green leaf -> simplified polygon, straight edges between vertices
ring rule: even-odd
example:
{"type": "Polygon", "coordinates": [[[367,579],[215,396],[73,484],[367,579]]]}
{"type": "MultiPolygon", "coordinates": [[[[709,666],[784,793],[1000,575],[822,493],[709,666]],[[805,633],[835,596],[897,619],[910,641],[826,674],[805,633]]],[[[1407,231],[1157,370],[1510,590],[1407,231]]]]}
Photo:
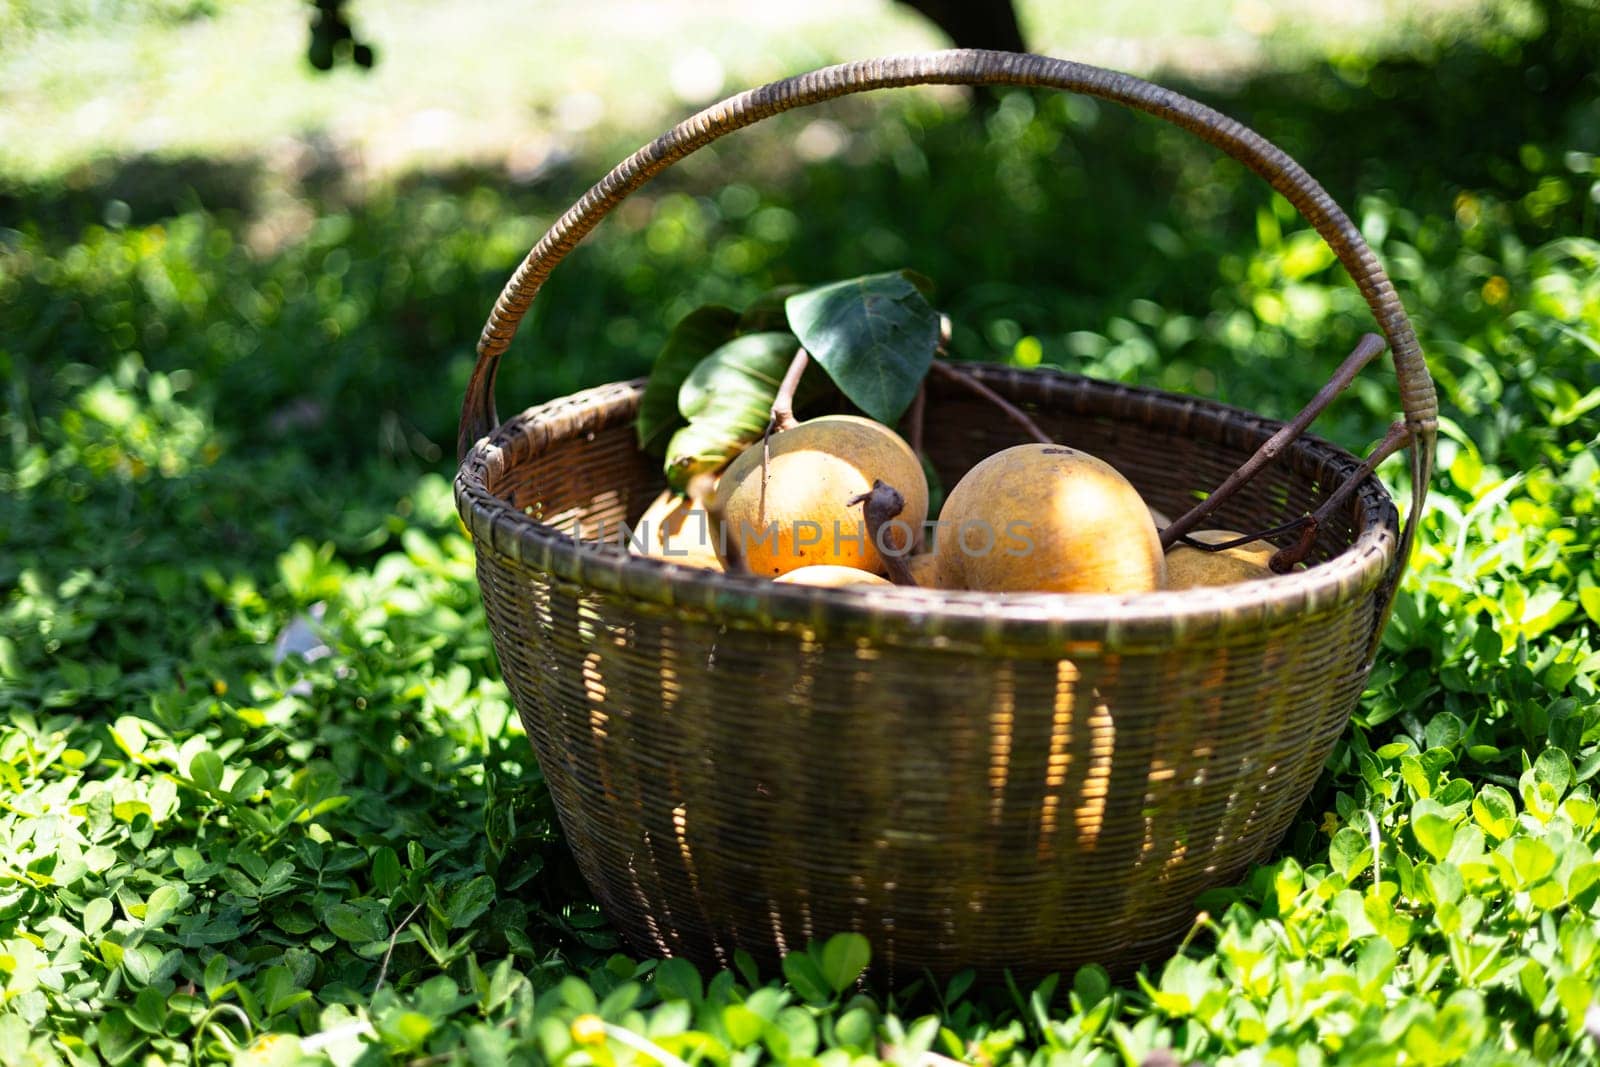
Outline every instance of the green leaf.
{"type": "Polygon", "coordinates": [[[222,759],[213,751],[206,749],[195,754],[189,765],[188,776],[197,786],[207,791],[220,790],[224,769],[222,759]]]}
{"type": "Polygon", "coordinates": [[[162,885],[152,892],[145,904],[144,925],[148,928],[159,928],[176,913],[182,902],[181,893],[170,885],[162,885]]]}
{"type": "Polygon", "coordinates": [[[1428,798],[1431,794],[1432,782],[1419,757],[1408,755],[1401,759],[1401,775],[1407,785],[1417,798],[1428,798]]]}
{"type": "MultiPolygon", "coordinates": [[[[689,422],[674,434],[666,449],[666,469],[669,483],[682,490],[696,472],[719,469],[748,444],[762,435],[770,420],[770,408],[799,344],[788,333],[761,333],[742,336],[724,344],[700,361],[685,379],[678,394],[679,409],[689,422]]],[[[802,386],[814,390],[823,379],[815,374],[803,377],[802,386]]],[[[797,408],[805,397],[815,393],[796,393],[797,408]]]]}
{"type": "Polygon", "coordinates": [[[1558,748],[1550,747],[1541,752],[1532,769],[1535,781],[1553,790],[1558,798],[1569,788],[1573,780],[1573,769],[1570,760],[1565,752],[1558,748]]]}
{"type": "Polygon", "coordinates": [[[1529,837],[1514,837],[1500,848],[1500,853],[1508,858],[1517,880],[1517,888],[1532,886],[1549,876],[1555,869],[1558,859],[1554,851],[1542,840],[1529,837]]]}
{"type": "Polygon", "coordinates": [[[637,435],[641,449],[653,455],[663,455],[671,435],[685,423],[678,406],[679,391],[684,381],[702,359],[735,336],[740,326],[740,315],[731,308],[708,304],[690,312],[675,325],[656,357],[640,399],[636,423],[637,435]]]}
{"type": "Polygon", "coordinates": [[[1442,860],[1449,854],[1454,835],[1454,827],[1450,819],[1430,812],[1418,816],[1411,826],[1419,844],[1436,860],[1442,860]]]}
{"type": "Polygon", "coordinates": [[[227,979],[229,968],[229,959],[219,951],[207,962],[203,974],[203,987],[208,1000],[216,1002],[227,979]]]}
{"type": "Polygon", "coordinates": [[[872,1014],[864,1008],[856,1006],[840,1016],[835,1025],[835,1038],[841,1047],[857,1050],[875,1050],[876,1022],[872,1014]]]}
{"type": "Polygon", "coordinates": [[[113,905],[109,898],[97,897],[88,901],[84,908],[82,918],[83,930],[86,935],[93,936],[109,922],[113,913],[113,905]]]}
{"type": "Polygon", "coordinates": [[[382,846],[373,853],[371,868],[373,884],[379,894],[386,896],[391,895],[399,888],[403,880],[403,874],[398,856],[392,847],[382,846]]]}
{"type": "Polygon", "coordinates": [[[1457,716],[1448,712],[1443,712],[1431,718],[1424,728],[1424,741],[1427,749],[1453,749],[1467,733],[1466,724],[1457,716]]]}
{"type": "Polygon", "coordinates": [[[1584,911],[1589,910],[1600,897],[1600,862],[1588,862],[1579,865],[1571,870],[1567,882],[1567,898],[1574,906],[1584,911]]]}
{"type": "Polygon", "coordinates": [[[789,297],[786,307],[790,328],[817,362],[822,365],[846,397],[874,419],[892,426],[910,405],[927,372],[938,341],[939,315],[905,272],[887,272],[824,285],[789,297]]]}
{"type": "Polygon", "coordinates": [[[653,984],[657,994],[663,1000],[684,1000],[697,1005],[703,997],[701,977],[693,964],[686,960],[678,958],[670,958],[661,961],[654,970],[653,984]]]}
{"type": "Polygon", "coordinates": [[[445,908],[446,916],[453,930],[469,926],[486,911],[493,902],[496,891],[494,880],[486,874],[450,891],[445,908]]]}
{"type": "Polygon", "coordinates": [[[139,992],[132,1008],[128,1010],[127,1017],[135,1026],[149,1034],[158,1036],[162,1034],[167,1015],[167,998],[158,990],[148,987],[139,992]]]}
{"type": "Polygon", "coordinates": [[[1457,903],[1465,891],[1464,880],[1456,867],[1448,863],[1441,863],[1427,869],[1425,879],[1431,896],[1436,906],[1457,903]]]}
{"type": "Polygon", "coordinates": [[[743,1004],[732,1004],[723,1009],[722,1021],[732,1043],[736,1047],[748,1046],[758,1041],[765,1027],[765,1021],[743,1004]]]}
{"type": "Polygon", "coordinates": [[[824,1004],[832,1000],[833,993],[819,966],[807,952],[790,952],[782,958],[782,970],[786,981],[807,1003],[824,1004]]]}
{"type": "Polygon", "coordinates": [[[1586,588],[1582,588],[1578,590],[1580,602],[1583,609],[1593,623],[1600,624],[1600,586],[1586,588]]]}
{"type": "Polygon", "coordinates": [[[871,955],[870,945],[865,936],[854,932],[835,934],[827,940],[821,954],[821,969],[823,978],[836,993],[841,993],[854,984],[870,963],[871,955]]]}
{"type": "Polygon", "coordinates": [[[819,1039],[817,1024],[808,1010],[792,1006],[780,1011],[774,1021],[766,1030],[766,1043],[781,1062],[805,1061],[815,1054],[819,1039]]]}
{"type": "Polygon", "coordinates": [[[1086,1011],[1093,1007],[1110,994],[1111,984],[1108,972],[1101,964],[1090,964],[1079,968],[1073,978],[1073,992],[1079,1002],[1079,1010],[1086,1011]]]}
{"type": "Polygon", "coordinates": [[[1372,855],[1366,835],[1351,827],[1344,827],[1335,833],[1329,847],[1329,861],[1334,870],[1344,877],[1347,882],[1351,881],[1371,863],[1372,855]]]}
{"type": "Polygon", "coordinates": [[[118,1065],[132,1059],[148,1038],[130,1021],[125,1011],[117,1010],[108,1013],[98,1021],[96,1044],[99,1052],[109,1064],[118,1065]]]}
{"type": "Polygon", "coordinates": [[[380,909],[374,906],[349,903],[339,903],[331,906],[324,912],[324,921],[329,931],[344,941],[359,944],[386,939],[389,935],[387,924],[380,909]]]}
{"type": "Polygon", "coordinates": [[[1474,818],[1489,836],[1499,839],[1504,839],[1510,836],[1516,826],[1516,810],[1514,801],[1510,793],[1502,787],[1490,783],[1482,788],[1472,804],[1474,818]]]}

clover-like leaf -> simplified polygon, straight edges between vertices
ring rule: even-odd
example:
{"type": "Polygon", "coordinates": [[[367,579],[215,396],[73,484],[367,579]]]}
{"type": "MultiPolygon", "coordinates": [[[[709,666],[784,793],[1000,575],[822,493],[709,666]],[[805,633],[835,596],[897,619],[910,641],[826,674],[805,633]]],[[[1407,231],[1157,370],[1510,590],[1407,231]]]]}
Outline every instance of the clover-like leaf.
{"type": "Polygon", "coordinates": [[[871,949],[867,940],[861,933],[839,933],[829,938],[822,949],[820,965],[823,978],[836,993],[841,993],[854,984],[871,960],[871,949]]]}
{"type": "Polygon", "coordinates": [[[846,397],[874,419],[892,426],[908,408],[930,366],[939,335],[939,316],[908,272],[896,271],[851,279],[810,289],[789,297],[786,304],[789,326],[810,354],[822,365],[846,397]]]}
{"type": "Polygon", "coordinates": [[[805,1001],[815,1004],[827,1004],[832,998],[832,991],[819,966],[810,954],[803,952],[790,952],[782,958],[782,970],[786,981],[805,1001]]]}
{"type": "Polygon", "coordinates": [[[382,910],[368,901],[351,902],[331,905],[324,914],[324,920],[330,932],[342,940],[355,943],[361,943],[380,940],[388,936],[389,931],[382,910]]]}

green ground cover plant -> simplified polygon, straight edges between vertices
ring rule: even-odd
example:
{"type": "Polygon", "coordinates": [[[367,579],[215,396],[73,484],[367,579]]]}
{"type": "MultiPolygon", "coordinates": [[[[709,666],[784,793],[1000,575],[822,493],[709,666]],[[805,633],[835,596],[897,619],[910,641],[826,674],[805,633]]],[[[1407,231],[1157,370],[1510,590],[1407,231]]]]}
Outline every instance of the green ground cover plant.
{"type": "MultiPolygon", "coordinates": [[[[0,1050],[6,1063],[550,1062],[571,1065],[911,1062],[926,1051],[982,1064],[1212,1064],[1591,1063],[1600,987],[1600,239],[1600,118],[1593,7],[1548,4],[1476,42],[1380,59],[1353,55],[1195,93],[1280,140],[1347,205],[1400,287],[1443,393],[1441,468],[1372,681],[1304,811],[1271,863],[1199,903],[1205,912],[1180,950],[1123,984],[1094,967],[1033,985],[972,981],[858,988],[870,951],[853,936],[830,938],[763,974],[747,962],[714,977],[621,946],[583,887],[494,662],[466,541],[449,498],[449,447],[475,335],[502,280],[551,218],[611,161],[580,161],[523,186],[472,170],[350,190],[309,184],[310,226],[293,240],[262,238],[270,203],[221,204],[172,190],[156,160],[145,198],[122,186],[12,181],[0,200],[0,437],[0,1050]]],[[[738,306],[775,285],[915,266],[956,324],[956,352],[1199,392],[1279,415],[1297,408],[1368,326],[1358,294],[1286,204],[1185,135],[1077,98],[1012,94],[987,115],[916,93],[830,112],[854,133],[849,152],[802,167],[773,162],[815,116],[798,116],[710,149],[655,185],[556,274],[501,375],[505,408],[641,372],[682,313],[712,300],[738,306]]],[[[1396,405],[1386,368],[1375,368],[1317,429],[1348,445],[1375,438],[1396,405]]]]}

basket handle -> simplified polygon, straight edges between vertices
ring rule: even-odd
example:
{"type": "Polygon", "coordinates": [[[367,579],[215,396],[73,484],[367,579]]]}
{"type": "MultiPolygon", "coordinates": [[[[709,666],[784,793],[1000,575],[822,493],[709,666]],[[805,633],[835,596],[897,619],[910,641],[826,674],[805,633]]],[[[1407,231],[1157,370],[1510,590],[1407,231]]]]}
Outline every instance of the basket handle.
{"type": "Polygon", "coordinates": [[[981,50],[953,50],[845,63],[789,78],[735,95],[688,118],[616,166],[551,226],[507,282],[477,342],[479,357],[467,386],[458,434],[458,461],[499,423],[492,398],[497,365],[534,298],[555,266],[619,203],[673,163],[726,134],[782,112],[861,91],[926,84],[1007,85],[1050,88],[1092,95],[1156,115],[1212,144],[1257,173],[1288,200],[1328,244],[1360,289],[1393,353],[1404,420],[1411,435],[1412,507],[1397,557],[1396,577],[1408,554],[1413,528],[1421,513],[1431,475],[1438,409],[1435,388],[1411,325],[1387,275],[1349,217],[1297,162],[1251,129],[1183,95],[1123,73],[1045,56],[981,50]]]}

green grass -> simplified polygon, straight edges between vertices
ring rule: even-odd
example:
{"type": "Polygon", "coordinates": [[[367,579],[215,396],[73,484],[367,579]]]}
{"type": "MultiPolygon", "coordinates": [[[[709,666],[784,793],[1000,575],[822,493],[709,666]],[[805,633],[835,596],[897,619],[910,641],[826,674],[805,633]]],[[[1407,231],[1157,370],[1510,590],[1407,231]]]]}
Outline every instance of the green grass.
{"type": "MultiPolygon", "coordinates": [[[[512,160],[513,168],[537,167],[548,157],[645,137],[722,85],[730,91],[838,60],[946,46],[930,22],[891,0],[826,0],[786,6],[599,0],[581,5],[490,0],[443,5],[422,0],[349,3],[360,34],[381,51],[370,76],[344,68],[331,75],[318,75],[305,63],[309,5],[299,0],[5,0],[0,12],[0,173],[36,179],[113,166],[118,155],[266,157],[292,168],[292,139],[310,137],[340,153],[340,163],[379,175],[456,163],[512,160]]],[[[1173,5],[1147,0],[1106,5],[1023,0],[1020,18],[1035,50],[1145,72],[1166,61],[1223,73],[1270,56],[1344,50],[1359,40],[1407,35],[1413,5],[1393,0],[1354,5],[1337,17],[1305,18],[1290,5],[1208,0],[1173,5]]],[[[1433,0],[1423,12],[1471,12],[1473,0],[1433,0]]],[[[1464,13],[1451,20],[1476,26],[1478,17],[1464,13]]]]}
{"type": "MultiPolygon", "coordinates": [[[[1582,1029],[1600,971],[1600,465],[1600,185],[1595,14],[1576,3],[1468,40],[1262,72],[1196,93],[1282,142],[1350,209],[1396,280],[1442,390],[1441,469],[1373,679],[1305,808],[1270,864],[1200,903],[1208,913],[1182,951],[1121,986],[1093,967],[1032,989],[957,982],[858,992],[861,946],[848,938],[791,958],[781,974],[698,976],[620,946],[583,887],[496,669],[466,543],[447,490],[455,418],[477,330],[502,281],[546,224],[613,160],[583,155],[518,183],[492,164],[353,185],[334,172],[269,189],[250,158],[152,159],[90,171],[9,170],[0,210],[0,438],[0,1045],[7,1063],[546,1061],[580,1066],[647,1063],[625,1031],[690,1061],[846,1063],[927,1048],[982,1064],[1140,1064],[1158,1046],[1186,1061],[1229,1064],[1580,1063],[1596,1052],[1582,1029]],[[277,658],[274,644],[312,620],[326,654],[277,658]],[[601,1044],[575,1045],[573,1020],[594,1012],[616,1027],[601,1044]]],[[[551,280],[501,376],[504,409],[641,372],[675,318],[708,299],[739,304],[772,285],[912,266],[933,278],[962,353],[1194,391],[1281,415],[1304,401],[1369,324],[1358,296],[1278,199],[1181,133],[1085,100],[1014,95],[982,117],[947,95],[905,93],[827,111],[853,130],[840,153],[795,165],[792,150],[816,116],[793,116],[694,156],[603,227],[551,280]]],[[[1331,409],[1318,431],[1354,448],[1377,436],[1396,407],[1387,363],[1331,409]]]]}

